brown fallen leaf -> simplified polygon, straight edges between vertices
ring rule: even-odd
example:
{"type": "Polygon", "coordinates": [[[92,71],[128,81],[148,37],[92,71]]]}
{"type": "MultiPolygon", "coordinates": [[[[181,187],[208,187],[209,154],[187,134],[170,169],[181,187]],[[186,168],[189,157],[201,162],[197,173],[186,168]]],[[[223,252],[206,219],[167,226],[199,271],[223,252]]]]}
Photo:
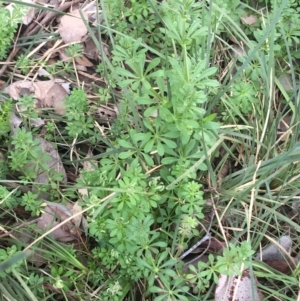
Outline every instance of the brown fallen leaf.
{"type": "Polygon", "coordinates": [[[85,6],[84,6],[83,10],[87,13],[89,21],[89,22],[93,23],[94,26],[98,25],[97,24],[96,22],[102,23],[103,19],[102,15],[98,9],[95,3],[95,1],[92,1],[85,6]],[[97,17],[98,14],[98,19],[97,17]]]}
{"type": "Polygon", "coordinates": [[[75,60],[77,64],[87,67],[91,67],[95,65],[87,59],[87,58],[83,56],[81,57],[76,57],[75,60]]]}
{"type": "Polygon", "coordinates": [[[26,91],[26,94],[31,94],[36,98],[38,99],[41,98],[41,92],[39,87],[34,83],[30,81],[17,81],[6,87],[7,88],[3,91],[9,94],[12,99],[17,100],[23,95],[24,95],[24,91],[26,91]]]}
{"type": "Polygon", "coordinates": [[[64,88],[59,84],[56,83],[52,85],[52,86],[48,91],[47,95],[45,97],[43,102],[41,102],[42,107],[53,107],[55,112],[56,113],[60,115],[64,115],[66,112],[63,102],[68,94],[64,88]]]}
{"type": "MultiPolygon", "coordinates": [[[[22,22],[24,25],[28,25],[32,22],[35,17],[35,8],[31,6],[27,6],[27,13],[26,15],[22,17],[22,22]]],[[[26,2],[31,4],[35,4],[36,2],[36,0],[23,0],[23,2],[26,2]]]]}
{"type": "Polygon", "coordinates": [[[80,226],[82,221],[82,217],[83,217],[82,213],[78,215],[77,213],[83,212],[82,211],[82,206],[81,206],[77,203],[80,201],[76,201],[70,209],[70,211],[72,215],[76,215],[72,220],[72,222],[75,226],[76,227],[75,229],[71,229],[71,233],[74,234],[78,231],[77,230],[80,226]]]}
{"type": "Polygon", "coordinates": [[[43,152],[48,154],[50,156],[51,160],[48,162],[44,163],[48,165],[49,169],[54,169],[56,173],[62,173],[63,178],[62,181],[63,184],[67,184],[67,177],[64,166],[63,165],[60,159],[60,158],[59,154],[57,150],[53,145],[53,144],[44,139],[40,137],[37,139],[40,141],[40,145],[41,147],[43,152]]]}
{"type": "MultiPolygon", "coordinates": [[[[17,81],[10,85],[4,91],[9,94],[14,100],[18,100],[22,95],[27,94],[31,94],[36,100],[35,104],[35,108],[42,108],[49,107],[54,108],[54,110],[57,114],[64,115],[65,113],[65,109],[63,105],[63,102],[68,93],[63,87],[62,83],[58,83],[54,80],[32,82],[30,81],[17,81]]],[[[22,112],[22,108],[19,108],[20,112],[22,112]]]]}
{"type": "Polygon", "coordinates": [[[95,43],[94,43],[93,39],[89,38],[87,38],[87,39],[84,43],[84,52],[87,57],[91,59],[97,60],[99,56],[99,50],[95,43]]]}
{"type": "MultiPolygon", "coordinates": [[[[82,171],[84,170],[93,171],[95,169],[93,165],[90,160],[87,160],[83,162],[83,167],[82,171]]],[[[79,188],[78,191],[82,196],[88,195],[88,191],[87,188],[79,188]]],[[[91,158],[93,155],[91,151],[89,150],[85,158],[86,159],[91,158]]],[[[82,176],[80,173],[80,178],[82,178],[82,176]]]]}
{"type": "MultiPolygon", "coordinates": [[[[86,36],[88,32],[88,31],[78,9],[73,11],[70,15],[65,15],[61,18],[58,30],[63,41],[67,44],[67,43],[78,42],[82,42],[86,36]]],[[[83,17],[87,22],[88,18],[88,17],[86,13],[82,12],[83,17]]]]}
{"type": "Polygon", "coordinates": [[[250,25],[254,24],[257,20],[257,16],[253,15],[248,15],[250,16],[240,16],[240,18],[245,24],[250,25]]]}
{"type": "Polygon", "coordinates": [[[52,231],[50,230],[71,216],[70,212],[64,205],[51,202],[47,202],[47,206],[44,210],[44,212],[41,216],[37,224],[37,229],[43,231],[41,232],[49,231],[49,236],[58,241],[64,242],[78,240],[78,236],[70,233],[74,226],[72,223],[66,223],[56,229],[52,231]]]}

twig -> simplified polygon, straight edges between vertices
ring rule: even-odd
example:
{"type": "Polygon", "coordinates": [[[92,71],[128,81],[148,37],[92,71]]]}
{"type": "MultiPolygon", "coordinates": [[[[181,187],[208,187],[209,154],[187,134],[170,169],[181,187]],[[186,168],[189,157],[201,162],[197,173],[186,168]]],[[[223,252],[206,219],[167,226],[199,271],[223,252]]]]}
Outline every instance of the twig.
{"type": "Polygon", "coordinates": [[[13,229],[5,233],[0,235],[0,238],[6,237],[11,235],[12,233],[18,229],[22,228],[31,224],[38,222],[40,220],[40,216],[39,218],[37,218],[28,222],[25,222],[21,224],[18,226],[17,226],[13,229]]]}
{"type": "MultiPolygon", "coordinates": [[[[212,212],[209,226],[207,230],[204,231],[206,231],[206,235],[194,245],[180,256],[179,258],[182,259],[184,258],[197,248],[200,245],[205,241],[207,240],[211,240],[211,234],[209,232],[212,226],[212,224],[214,217],[214,212],[212,212]]],[[[190,261],[184,264],[188,264],[194,261],[203,255],[204,252],[194,258],[190,261]]]]}

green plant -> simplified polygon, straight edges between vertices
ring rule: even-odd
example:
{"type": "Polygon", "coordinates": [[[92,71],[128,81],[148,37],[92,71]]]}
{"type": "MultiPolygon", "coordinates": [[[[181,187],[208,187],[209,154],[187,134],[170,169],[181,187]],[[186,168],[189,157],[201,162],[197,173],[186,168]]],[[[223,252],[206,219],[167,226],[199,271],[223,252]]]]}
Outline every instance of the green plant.
{"type": "MultiPolygon", "coordinates": [[[[83,48],[82,45],[78,44],[70,44],[65,50],[66,54],[68,58],[65,60],[59,60],[53,64],[47,65],[46,66],[46,70],[52,75],[65,75],[69,73],[74,73],[75,59],[78,58],[82,57],[83,48]]],[[[26,61],[22,64],[26,66],[26,61]]]]}
{"type": "Polygon", "coordinates": [[[249,242],[243,241],[240,246],[237,246],[231,243],[230,243],[228,247],[223,249],[223,256],[218,256],[214,257],[211,253],[208,257],[208,262],[199,261],[196,269],[195,265],[189,265],[189,271],[193,273],[187,274],[186,277],[191,283],[195,283],[197,288],[200,291],[204,291],[208,289],[211,280],[217,284],[218,282],[218,277],[220,274],[225,275],[232,277],[236,275],[242,275],[243,269],[248,269],[250,265],[249,259],[254,253],[249,242]]]}
{"type": "Polygon", "coordinates": [[[18,57],[16,64],[16,68],[20,69],[23,74],[28,74],[31,68],[35,63],[34,60],[31,59],[24,54],[23,54],[19,56],[18,57]]]}
{"type": "Polygon", "coordinates": [[[88,105],[85,92],[81,89],[74,89],[69,96],[66,97],[64,104],[66,109],[66,113],[67,123],[66,130],[68,130],[68,133],[71,137],[86,136],[88,133],[91,137],[91,130],[93,127],[93,118],[90,116],[86,116],[88,109],[88,105]]]}
{"type": "MultiPolygon", "coordinates": [[[[176,270],[178,254],[187,246],[187,242],[199,231],[195,229],[203,217],[204,202],[202,185],[197,183],[200,172],[208,169],[204,163],[205,151],[216,143],[219,123],[214,121],[216,114],[206,114],[207,89],[211,91],[218,86],[218,82],[211,77],[218,71],[216,67],[206,68],[207,61],[200,59],[190,46],[196,41],[207,36],[207,29],[198,17],[191,22],[190,14],[194,9],[194,2],[190,0],[190,7],[185,3],[179,1],[177,6],[172,3],[172,8],[181,12],[174,21],[173,14],[164,16],[165,28],[160,28],[161,33],[165,33],[170,44],[176,45],[177,55],[167,52],[160,56],[167,58],[163,63],[159,57],[146,61],[146,52],[141,39],[134,40],[121,38],[113,51],[113,70],[108,71],[119,76],[116,85],[124,91],[116,124],[122,126],[123,131],[110,141],[112,146],[108,148],[94,171],[84,172],[77,182],[77,187],[92,186],[81,206],[94,208],[88,212],[89,231],[97,240],[101,247],[97,254],[108,268],[118,267],[118,274],[122,281],[135,281],[147,279],[147,291],[157,294],[155,300],[189,300],[185,297],[188,287],[183,285],[176,289],[178,283],[184,284],[184,279],[176,270]],[[101,200],[108,196],[111,190],[117,193],[109,202],[109,206],[104,209],[101,200]],[[164,167],[150,175],[147,171],[162,163],[164,167]],[[141,117],[136,110],[138,106],[143,108],[141,117]],[[179,224],[178,232],[172,228],[179,224]],[[181,7],[184,3],[186,10],[182,12],[181,7]],[[173,250],[161,252],[167,247],[173,250]],[[113,253],[119,256],[106,257],[113,253]],[[188,169],[192,170],[183,176],[188,169]]],[[[71,121],[76,122],[76,110],[80,109],[81,115],[85,109],[73,91],[67,102],[71,121]]]]}
{"type": "Polygon", "coordinates": [[[5,137],[10,130],[10,118],[12,113],[13,105],[11,98],[6,100],[1,100],[0,103],[0,138],[5,137]]]}
{"type": "Polygon", "coordinates": [[[24,206],[25,210],[31,212],[31,215],[34,216],[39,216],[42,211],[42,207],[46,205],[43,200],[42,200],[38,198],[38,194],[35,194],[29,191],[29,192],[23,195],[22,198],[21,205],[24,206]]]}
{"type": "Polygon", "coordinates": [[[20,201],[20,200],[15,196],[19,194],[15,192],[9,192],[7,188],[3,186],[0,186],[0,197],[1,201],[0,203],[2,207],[2,208],[6,208],[11,209],[15,208],[19,205],[20,201]]]}
{"type": "Polygon", "coordinates": [[[253,106],[255,106],[258,102],[257,94],[258,94],[255,90],[252,82],[248,82],[244,81],[241,80],[233,85],[232,89],[233,97],[234,102],[240,111],[244,114],[249,114],[254,111],[253,110],[253,106]]]}
{"type": "Polygon", "coordinates": [[[25,118],[29,119],[30,120],[32,118],[37,118],[38,116],[37,109],[36,111],[35,104],[36,100],[34,99],[33,95],[25,94],[18,99],[18,105],[20,114],[24,114],[25,118]]]}
{"type": "Polygon", "coordinates": [[[11,45],[13,38],[18,26],[18,24],[22,22],[22,17],[26,15],[26,7],[22,5],[11,4],[10,10],[7,6],[3,7],[3,3],[0,3],[0,16],[1,20],[0,29],[1,36],[0,37],[0,59],[4,59],[6,56],[8,47],[11,45]]]}
{"type": "Polygon", "coordinates": [[[17,171],[22,172],[24,176],[21,177],[25,180],[31,181],[37,177],[39,170],[42,166],[45,170],[49,169],[45,163],[49,161],[49,155],[42,152],[39,140],[34,138],[31,132],[28,132],[24,129],[18,129],[16,133],[13,137],[11,142],[13,147],[8,156],[9,160],[9,165],[11,169],[17,171]]]}
{"type": "MultiPolygon", "coordinates": [[[[14,245],[11,247],[6,248],[6,250],[2,249],[0,249],[0,258],[1,262],[3,262],[17,255],[18,251],[17,247],[14,245]]],[[[24,263],[21,261],[17,261],[13,264],[8,266],[4,271],[2,269],[0,272],[0,276],[1,278],[5,278],[7,274],[12,272],[13,270],[17,269],[24,263]]]]}

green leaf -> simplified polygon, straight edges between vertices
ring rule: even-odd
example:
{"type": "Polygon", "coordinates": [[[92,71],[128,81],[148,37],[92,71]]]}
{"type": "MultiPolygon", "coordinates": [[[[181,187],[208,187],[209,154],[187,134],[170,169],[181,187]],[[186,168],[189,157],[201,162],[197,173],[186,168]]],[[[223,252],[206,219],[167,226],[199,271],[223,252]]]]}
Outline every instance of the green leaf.
{"type": "Polygon", "coordinates": [[[157,103],[154,100],[147,96],[141,96],[143,97],[138,97],[136,100],[139,105],[149,105],[157,103]]]}
{"type": "MultiPolygon", "coordinates": [[[[189,38],[194,39],[198,37],[204,36],[208,34],[207,33],[208,31],[206,26],[204,27],[202,27],[202,28],[195,31],[191,34],[188,32],[189,38]]],[[[196,23],[195,21],[194,23],[196,23]]]]}
{"type": "Polygon", "coordinates": [[[165,271],[164,269],[164,274],[169,275],[167,276],[175,277],[176,276],[176,272],[175,271],[170,269],[166,269],[165,271]]]}
{"type": "Polygon", "coordinates": [[[200,85],[197,86],[200,87],[204,87],[208,86],[213,87],[218,87],[220,85],[218,81],[213,79],[207,79],[205,80],[201,80],[200,85]]]}
{"type": "Polygon", "coordinates": [[[143,87],[147,90],[150,90],[151,88],[151,84],[145,79],[143,79],[142,82],[143,87]]]}
{"type": "Polygon", "coordinates": [[[154,286],[150,286],[152,287],[149,287],[149,291],[153,293],[160,293],[165,291],[162,289],[162,288],[154,286]]]}
{"type": "Polygon", "coordinates": [[[177,146],[177,145],[174,141],[168,140],[170,139],[161,138],[161,139],[165,144],[171,148],[176,148],[177,146]]]}
{"type": "Polygon", "coordinates": [[[150,167],[154,166],[154,162],[152,158],[147,154],[143,153],[143,156],[145,160],[149,167],[150,165],[150,167]]]}
{"type": "Polygon", "coordinates": [[[123,76],[132,78],[137,79],[138,77],[134,74],[125,69],[120,67],[116,67],[115,70],[118,74],[123,76]]]}
{"type": "Polygon", "coordinates": [[[147,76],[147,77],[152,78],[162,77],[165,76],[165,71],[161,70],[157,70],[159,71],[156,71],[148,75],[147,76]]]}
{"type": "Polygon", "coordinates": [[[212,113],[214,114],[211,114],[207,116],[204,118],[203,117],[203,122],[209,122],[215,119],[217,114],[216,113],[212,113]]]}
{"type": "Polygon", "coordinates": [[[178,158],[170,157],[167,157],[163,158],[161,162],[163,163],[161,164],[167,165],[175,163],[178,161],[178,158]]]}
{"type": "Polygon", "coordinates": [[[210,68],[209,68],[204,71],[200,74],[199,79],[206,78],[210,76],[215,74],[216,73],[218,69],[216,67],[212,67],[210,68]]]}
{"type": "Polygon", "coordinates": [[[207,129],[218,130],[220,128],[220,124],[216,122],[206,122],[203,124],[203,128],[207,129]]]}
{"type": "Polygon", "coordinates": [[[198,166],[199,170],[203,171],[207,171],[207,165],[204,163],[200,163],[198,166]]]}
{"type": "Polygon", "coordinates": [[[128,79],[126,80],[122,80],[118,82],[118,84],[121,88],[126,87],[131,84],[137,81],[135,80],[128,79]]]}
{"type": "Polygon", "coordinates": [[[121,139],[118,139],[118,144],[122,147],[131,149],[132,147],[133,149],[133,145],[129,142],[125,140],[121,139]]]}
{"type": "Polygon", "coordinates": [[[157,111],[158,108],[155,106],[154,107],[150,107],[148,108],[144,111],[144,115],[145,117],[149,117],[153,115],[152,114],[156,111],[157,111]]]}
{"type": "Polygon", "coordinates": [[[144,151],[147,153],[151,152],[153,150],[154,140],[155,139],[150,139],[146,144],[144,147],[144,151]]]}
{"type": "Polygon", "coordinates": [[[169,138],[176,138],[180,137],[180,132],[177,130],[173,130],[175,131],[169,132],[164,134],[163,136],[169,138]]]}
{"type": "Polygon", "coordinates": [[[139,133],[135,134],[135,138],[134,136],[135,141],[143,141],[141,142],[145,143],[150,140],[152,136],[151,133],[147,132],[149,133],[139,133]]]}
{"type": "Polygon", "coordinates": [[[145,74],[147,74],[153,69],[160,63],[160,59],[158,58],[156,58],[152,60],[148,66],[145,72],[145,74]]]}
{"type": "Polygon", "coordinates": [[[153,127],[151,123],[148,119],[144,119],[144,121],[143,122],[146,128],[153,132],[154,131],[153,127]]]}
{"type": "Polygon", "coordinates": [[[135,152],[133,151],[130,151],[126,152],[121,152],[118,157],[121,159],[126,159],[132,156],[135,152]]]}
{"type": "Polygon", "coordinates": [[[150,245],[153,246],[157,246],[163,248],[164,248],[168,245],[167,244],[166,242],[156,242],[150,245]]]}
{"type": "Polygon", "coordinates": [[[164,148],[160,141],[157,141],[157,151],[160,156],[163,156],[164,154],[164,148]]]}

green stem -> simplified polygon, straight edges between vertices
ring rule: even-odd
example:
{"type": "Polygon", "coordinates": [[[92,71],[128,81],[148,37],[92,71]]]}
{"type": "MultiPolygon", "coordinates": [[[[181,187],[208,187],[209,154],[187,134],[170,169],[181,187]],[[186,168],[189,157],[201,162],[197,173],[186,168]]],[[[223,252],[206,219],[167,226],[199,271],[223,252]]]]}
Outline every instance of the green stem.
{"type": "Polygon", "coordinates": [[[186,81],[188,82],[190,81],[189,70],[187,60],[187,51],[186,46],[184,43],[182,46],[183,53],[184,63],[184,69],[186,81]]]}

